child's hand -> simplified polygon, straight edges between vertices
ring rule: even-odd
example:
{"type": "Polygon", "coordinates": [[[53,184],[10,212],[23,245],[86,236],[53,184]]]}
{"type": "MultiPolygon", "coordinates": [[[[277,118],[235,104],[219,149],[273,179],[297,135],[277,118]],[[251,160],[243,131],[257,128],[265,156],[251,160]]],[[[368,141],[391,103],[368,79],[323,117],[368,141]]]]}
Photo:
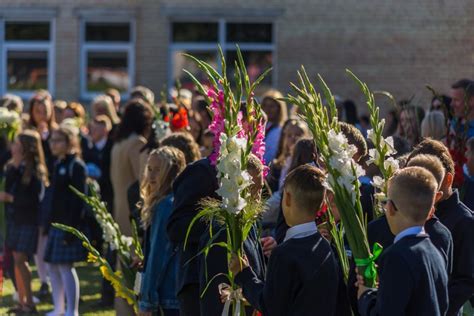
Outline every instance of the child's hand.
{"type": "Polygon", "coordinates": [[[241,258],[239,258],[236,254],[232,255],[229,265],[229,269],[234,275],[235,276],[236,275],[244,269],[248,267],[249,267],[249,265],[247,257],[245,255],[241,258]]]}
{"type": "Polygon", "coordinates": [[[261,242],[263,250],[265,256],[270,257],[271,254],[274,248],[275,249],[277,247],[277,243],[273,237],[263,237],[262,239],[261,237],[261,242]]]}
{"type": "Polygon", "coordinates": [[[355,284],[354,284],[358,289],[357,295],[357,299],[361,299],[360,298],[369,288],[365,286],[365,282],[363,276],[362,276],[358,273],[358,269],[356,267],[357,279],[357,280],[355,284]]]}

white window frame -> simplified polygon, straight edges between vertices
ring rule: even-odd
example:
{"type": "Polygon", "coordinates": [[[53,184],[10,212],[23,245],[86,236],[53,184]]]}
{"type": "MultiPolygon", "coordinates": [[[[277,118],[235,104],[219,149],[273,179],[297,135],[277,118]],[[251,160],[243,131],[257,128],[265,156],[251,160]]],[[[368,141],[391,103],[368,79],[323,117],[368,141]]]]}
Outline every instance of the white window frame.
{"type": "Polygon", "coordinates": [[[127,91],[121,93],[121,99],[127,99],[131,90],[135,83],[135,62],[136,24],[134,18],[125,19],[120,18],[94,17],[92,18],[82,18],[80,24],[80,60],[79,64],[80,90],[80,98],[83,100],[89,101],[93,99],[97,96],[106,92],[93,92],[87,91],[87,56],[89,52],[108,52],[127,53],[129,84],[127,91]],[[127,42],[115,42],[111,41],[95,42],[85,42],[86,23],[104,23],[130,23],[130,40],[127,42]]]}
{"type": "Polygon", "coordinates": [[[12,18],[6,18],[0,19],[0,69],[4,69],[4,71],[0,72],[0,94],[11,93],[19,96],[24,99],[30,99],[34,93],[34,90],[7,90],[8,84],[7,59],[9,51],[18,51],[45,52],[47,55],[47,65],[48,77],[46,90],[47,89],[53,97],[55,94],[55,44],[56,40],[55,36],[56,32],[55,31],[56,27],[54,18],[27,18],[16,17],[12,18]],[[50,41],[6,40],[5,39],[5,22],[49,22],[50,28],[50,41]]]}
{"type": "Polygon", "coordinates": [[[173,56],[176,51],[203,52],[215,51],[218,71],[221,71],[220,67],[217,44],[221,45],[225,58],[228,51],[235,51],[238,44],[242,51],[272,51],[272,57],[271,87],[275,87],[277,80],[277,65],[276,24],[273,19],[264,19],[260,18],[256,19],[216,18],[200,18],[196,19],[184,17],[186,18],[174,18],[170,19],[168,29],[169,29],[168,70],[168,87],[174,87],[174,81],[173,66],[174,68],[173,56]],[[226,29],[228,23],[267,23],[272,24],[272,43],[252,43],[226,42],[226,29]],[[173,23],[188,23],[193,23],[206,22],[218,24],[218,42],[173,42],[173,23]]]}

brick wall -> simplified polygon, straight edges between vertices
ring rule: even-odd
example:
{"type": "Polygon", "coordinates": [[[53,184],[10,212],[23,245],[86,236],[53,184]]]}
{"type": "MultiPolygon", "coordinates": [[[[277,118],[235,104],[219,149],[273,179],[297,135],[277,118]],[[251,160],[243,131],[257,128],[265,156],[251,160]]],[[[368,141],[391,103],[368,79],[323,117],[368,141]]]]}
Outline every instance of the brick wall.
{"type": "Polygon", "coordinates": [[[449,1],[445,0],[422,1],[326,0],[321,1],[311,0],[254,0],[250,1],[220,0],[192,0],[74,0],[0,0],[0,11],[7,7],[29,8],[34,7],[55,7],[59,10],[56,22],[56,97],[71,99],[79,97],[79,31],[78,10],[89,8],[127,9],[135,12],[137,25],[136,60],[136,83],[149,86],[158,92],[166,82],[168,74],[168,21],[170,16],[164,13],[165,8],[175,8],[198,15],[220,8],[232,14],[239,10],[252,12],[279,11],[275,18],[277,51],[276,66],[276,87],[287,93],[289,81],[295,80],[298,67],[303,63],[311,74],[321,73],[336,94],[362,101],[356,87],[344,73],[344,68],[350,68],[374,89],[391,91],[397,99],[408,98],[414,95],[421,105],[427,106],[430,95],[424,87],[427,82],[444,93],[449,92],[449,84],[462,77],[474,77],[474,8],[470,0],[449,1]]]}

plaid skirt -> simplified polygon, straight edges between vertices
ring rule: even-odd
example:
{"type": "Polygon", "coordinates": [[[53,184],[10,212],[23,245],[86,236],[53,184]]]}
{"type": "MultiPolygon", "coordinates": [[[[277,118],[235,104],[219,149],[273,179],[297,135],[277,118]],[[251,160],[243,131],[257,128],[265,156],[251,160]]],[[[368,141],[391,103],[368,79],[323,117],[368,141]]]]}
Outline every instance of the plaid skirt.
{"type": "Polygon", "coordinates": [[[7,227],[6,238],[6,243],[7,247],[13,251],[18,252],[25,253],[30,255],[35,254],[37,249],[39,229],[38,226],[32,225],[15,224],[10,220],[7,227]]]}
{"type": "Polygon", "coordinates": [[[44,260],[49,263],[57,264],[68,263],[72,263],[77,262],[84,261],[86,257],[86,251],[81,242],[78,238],[71,234],[67,232],[61,230],[54,227],[51,227],[48,234],[48,240],[44,256],[44,260]]]}

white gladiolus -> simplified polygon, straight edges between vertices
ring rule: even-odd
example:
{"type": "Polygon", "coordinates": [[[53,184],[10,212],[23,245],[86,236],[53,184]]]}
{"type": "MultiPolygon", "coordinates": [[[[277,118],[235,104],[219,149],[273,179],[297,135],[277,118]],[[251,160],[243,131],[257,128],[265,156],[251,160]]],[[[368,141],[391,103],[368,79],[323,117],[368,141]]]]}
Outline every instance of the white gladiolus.
{"type": "Polygon", "coordinates": [[[244,138],[239,138],[235,136],[228,138],[226,134],[222,133],[220,137],[221,144],[219,161],[216,167],[218,171],[220,179],[219,184],[220,186],[216,193],[222,197],[222,205],[229,213],[237,214],[245,208],[247,204],[246,200],[242,196],[243,191],[252,184],[251,176],[246,170],[242,170],[242,154],[245,150],[247,145],[247,140],[244,138]]]}
{"type": "Polygon", "coordinates": [[[399,169],[399,163],[395,158],[391,157],[388,157],[384,162],[384,166],[386,170],[390,170],[391,174],[399,169]]]}
{"type": "Polygon", "coordinates": [[[14,111],[11,111],[4,107],[0,107],[0,123],[4,124],[11,125],[16,122],[18,122],[20,121],[20,117],[18,113],[14,111]]]}
{"type": "Polygon", "coordinates": [[[384,179],[382,177],[378,176],[374,176],[373,179],[373,181],[371,182],[373,186],[379,189],[382,189],[384,185],[384,179]]]}

